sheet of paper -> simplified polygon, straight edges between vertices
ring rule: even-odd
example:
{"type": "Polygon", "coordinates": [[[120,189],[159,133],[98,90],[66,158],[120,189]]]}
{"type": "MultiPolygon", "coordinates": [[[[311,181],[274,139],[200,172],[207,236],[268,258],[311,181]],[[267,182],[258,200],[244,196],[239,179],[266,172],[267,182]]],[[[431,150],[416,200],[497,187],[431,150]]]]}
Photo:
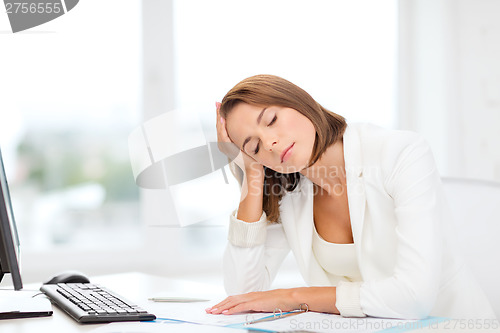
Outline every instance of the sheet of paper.
{"type": "Polygon", "coordinates": [[[363,318],[347,318],[337,315],[311,312],[306,313],[277,320],[249,325],[240,328],[249,328],[273,331],[307,331],[320,333],[325,332],[355,333],[362,332],[396,332],[409,331],[426,327],[435,327],[438,323],[449,320],[447,318],[431,317],[421,320],[405,320],[367,317],[363,318]]]}
{"type": "Polygon", "coordinates": [[[310,312],[266,322],[253,324],[245,326],[246,322],[270,315],[272,313],[254,313],[235,315],[213,315],[205,313],[205,308],[215,304],[212,302],[201,302],[199,303],[160,303],[148,308],[151,311],[156,314],[158,318],[166,318],[180,320],[192,323],[217,326],[224,326],[233,328],[246,329],[250,328],[271,331],[296,331],[329,332],[333,331],[342,333],[361,332],[376,332],[385,330],[402,331],[418,329],[447,319],[444,318],[431,318],[423,320],[404,320],[366,317],[364,318],[346,318],[338,315],[310,312]]]}
{"type": "Polygon", "coordinates": [[[218,299],[206,302],[186,303],[181,303],[151,302],[147,304],[147,310],[153,313],[159,318],[173,319],[200,324],[222,326],[245,323],[250,317],[270,315],[265,313],[255,313],[250,315],[246,314],[236,315],[219,315],[207,314],[205,309],[213,305],[223,299],[216,298],[218,299]]]}
{"type": "Polygon", "coordinates": [[[10,290],[0,290],[0,313],[19,312],[29,313],[48,312],[52,311],[52,306],[49,299],[39,291],[19,290],[20,291],[10,290]],[[34,295],[38,295],[34,297],[34,295]]]}
{"type": "Polygon", "coordinates": [[[272,321],[254,324],[245,327],[252,328],[263,329],[273,331],[295,331],[300,330],[318,332],[338,332],[343,333],[374,332],[397,327],[404,327],[405,324],[415,322],[414,320],[400,320],[376,318],[346,318],[339,315],[328,314],[313,312],[309,312],[272,321]]]}
{"type": "Polygon", "coordinates": [[[207,302],[191,303],[162,303],[148,304],[148,310],[156,314],[157,318],[173,319],[193,323],[216,326],[227,326],[233,328],[246,329],[251,328],[270,331],[296,331],[329,332],[333,331],[342,333],[359,332],[374,332],[386,330],[409,330],[421,328],[446,319],[444,318],[431,318],[424,320],[404,320],[366,317],[364,318],[346,318],[339,315],[328,314],[313,312],[309,312],[276,320],[244,326],[246,322],[261,318],[273,314],[271,313],[254,313],[235,315],[212,315],[205,312],[206,308],[212,306],[222,299],[219,297],[207,302]]]}

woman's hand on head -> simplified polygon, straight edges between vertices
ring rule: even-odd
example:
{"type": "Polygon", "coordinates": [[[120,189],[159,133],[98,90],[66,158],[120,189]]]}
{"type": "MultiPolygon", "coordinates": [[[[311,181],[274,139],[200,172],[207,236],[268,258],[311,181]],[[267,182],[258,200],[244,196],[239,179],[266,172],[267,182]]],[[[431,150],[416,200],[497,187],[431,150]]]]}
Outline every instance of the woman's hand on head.
{"type": "Polygon", "coordinates": [[[221,116],[219,110],[222,103],[216,102],[216,112],[217,116],[216,123],[217,135],[218,147],[220,151],[226,155],[232,160],[234,160],[241,150],[231,141],[227,132],[226,127],[225,119],[221,116]]]}
{"type": "Polygon", "coordinates": [[[230,160],[235,162],[245,173],[252,171],[263,172],[263,166],[247,154],[238,148],[231,140],[228,134],[226,127],[226,120],[221,116],[219,110],[222,103],[216,102],[216,110],[217,116],[216,123],[218,146],[219,150],[227,156],[230,160]]]}
{"type": "Polygon", "coordinates": [[[291,289],[278,289],[274,290],[259,292],[254,292],[238,295],[228,297],[221,302],[205,310],[210,314],[223,314],[227,315],[251,311],[262,312],[272,312],[276,309],[279,309],[284,312],[290,311],[298,309],[299,305],[293,299],[291,289]]]}

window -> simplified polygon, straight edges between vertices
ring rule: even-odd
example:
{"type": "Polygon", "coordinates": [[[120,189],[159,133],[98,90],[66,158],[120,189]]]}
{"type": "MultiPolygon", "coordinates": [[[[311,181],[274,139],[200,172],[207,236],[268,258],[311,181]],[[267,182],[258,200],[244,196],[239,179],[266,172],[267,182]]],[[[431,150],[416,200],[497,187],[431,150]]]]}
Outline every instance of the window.
{"type": "Polygon", "coordinates": [[[137,232],[140,227],[138,189],[132,176],[128,152],[127,137],[140,120],[141,68],[141,20],[140,1],[90,0],[81,2],[72,10],[56,20],[24,32],[0,35],[2,47],[0,66],[2,97],[0,101],[0,136],[11,187],[14,207],[23,249],[30,251],[49,250],[63,247],[80,249],[130,246],[142,242],[137,232]]]}
{"type": "Polygon", "coordinates": [[[281,76],[304,88],[323,106],[346,117],[351,122],[365,121],[388,127],[395,127],[397,32],[397,2],[393,0],[374,1],[366,0],[341,1],[327,0],[300,1],[280,0],[235,1],[227,0],[205,1],[201,0],[176,0],[174,4],[174,20],[177,106],[181,109],[197,110],[205,122],[214,122],[214,102],[221,99],[232,86],[244,78],[256,74],[273,74],[281,76]]]}

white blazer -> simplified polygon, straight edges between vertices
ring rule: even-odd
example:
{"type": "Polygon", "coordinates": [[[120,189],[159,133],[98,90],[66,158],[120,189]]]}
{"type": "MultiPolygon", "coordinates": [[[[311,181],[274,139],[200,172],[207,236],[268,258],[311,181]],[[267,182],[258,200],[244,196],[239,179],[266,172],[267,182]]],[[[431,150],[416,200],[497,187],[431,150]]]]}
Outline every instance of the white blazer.
{"type": "Polygon", "coordinates": [[[336,305],[342,316],[371,316],[393,318],[419,319],[429,315],[456,318],[496,318],[486,297],[453,248],[453,231],[441,183],[430,148],[422,137],[412,132],[387,130],[368,124],[349,124],[343,137],[349,211],[353,236],[362,282],[351,282],[339,275],[336,281],[331,281],[312,253],[313,226],[313,183],[303,176],[295,190],[286,194],[280,204],[281,224],[268,224],[264,212],[259,222],[248,223],[237,219],[235,211],[230,218],[228,242],[224,256],[224,277],[226,290],[229,295],[268,289],[283,260],[291,248],[305,282],[311,286],[336,286],[336,305]]]}

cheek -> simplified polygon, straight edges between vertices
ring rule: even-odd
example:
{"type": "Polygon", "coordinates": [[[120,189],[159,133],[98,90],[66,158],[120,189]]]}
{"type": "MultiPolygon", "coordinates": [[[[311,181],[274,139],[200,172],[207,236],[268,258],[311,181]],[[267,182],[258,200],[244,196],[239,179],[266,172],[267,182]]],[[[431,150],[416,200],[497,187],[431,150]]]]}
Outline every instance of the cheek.
{"type": "Polygon", "coordinates": [[[268,156],[250,156],[260,164],[266,167],[274,170],[276,167],[276,161],[274,161],[268,156]]]}
{"type": "Polygon", "coordinates": [[[302,119],[292,119],[285,124],[286,133],[291,133],[295,139],[300,141],[309,145],[313,145],[314,143],[316,131],[313,124],[309,121],[305,121],[302,119]]]}
{"type": "Polygon", "coordinates": [[[314,132],[314,127],[312,123],[306,118],[302,116],[292,116],[283,120],[283,125],[286,130],[291,133],[294,133],[302,135],[306,135],[310,134],[311,130],[311,128],[314,132]]]}
{"type": "Polygon", "coordinates": [[[314,143],[316,132],[314,125],[310,122],[306,122],[301,124],[301,128],[296,131],[301,134],[302,138],[307,140],[308,141],[312,142],[312,146],[314,143]]]}
{"type": "Polygon", "coordinates": [[[310,124],[310,126],[303,132],[306,133],[307,133],[308,138],[310,141],[311,148],[313,146],[314,146],[316,135],[316,130],[314,126],[315,125],[310,124]]]}
{"type": "Polygon", "coordinates": [[[270,163],[269,158],[264,157],[260,156],[258,156],[250,154],[250,155],[254,160],[263,165],[267,167],[271,167],[270,163]]]}

